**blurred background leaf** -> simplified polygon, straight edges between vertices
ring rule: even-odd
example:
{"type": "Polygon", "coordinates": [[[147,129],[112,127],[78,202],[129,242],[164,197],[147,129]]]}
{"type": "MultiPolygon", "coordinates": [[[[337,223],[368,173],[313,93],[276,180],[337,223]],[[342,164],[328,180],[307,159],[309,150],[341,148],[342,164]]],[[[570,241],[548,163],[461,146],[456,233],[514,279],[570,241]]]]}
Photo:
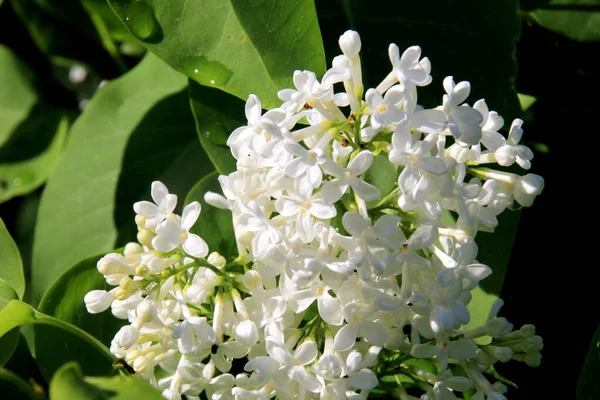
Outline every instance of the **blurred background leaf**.
{"type": "Polygon", "coordinates": [[[534,5],[535,9],[530,13],[530,17],[535,21],[544,27],[566,36],[571,39],[584,42],[600,41],[600,0],[551,0],[540,4],[534,5]]]}
{"type": "Polygon", "coordinates": [[[576,394],[577,400],[589,400],[598,399],[600,396],[600,382],[598,378],[600,375],[600,326],[599,326],[591,342],[587,356],[578,382],[576,394]]]}

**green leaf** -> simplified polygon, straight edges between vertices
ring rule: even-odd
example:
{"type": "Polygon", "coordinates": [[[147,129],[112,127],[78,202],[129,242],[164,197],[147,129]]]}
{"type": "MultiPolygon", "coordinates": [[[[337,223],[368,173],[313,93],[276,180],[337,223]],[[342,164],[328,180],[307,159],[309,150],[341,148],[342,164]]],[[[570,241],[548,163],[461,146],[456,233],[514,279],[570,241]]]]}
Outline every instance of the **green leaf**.
{"type": "Polygon", "coordinates": [[[207,204],[204,200],[204,194],[208,191],[222,193],[220,185],[217,179],[219,174],[215,171],[201,179],[190,191],[186,197],[186,205],[193,201],[199,201],[202,207],[200,217],[190,231],[202,237],[208,245],[210,252],[217,251],[222,255],[228,259],[238,257],[238,252],[232,220],[232,213],[228,210],[219,209],[207,204]]]}
{"type": "Polygon", "coordinates": [[[3,86],[0,92],[0,146],[2,146],[19,124],[26,119],[30,111],[37,101],[37,96],[33,84],[33,73],[28,67],[5,46],[0,45],[0,80],[3,86]]]}
{"type": "Polygon", "coordinates": [[[390,162],[386,154],[380,154],[374,158],[371,166],[367,171],[365,175],[365,180],[375,186],[380,190],[382,198],[381,199],[367,202],[367,206],[371,208],[375,206],[397,186],[397,166],[390,162]]]}
{"type": "Polygon", "coordinates": [[[523,111],[524,112],[528,110],[530,108],[536,103],[537,99],[537,97],[521,93],[518,93],[518,96],[521,107],[523,111]]]}
{"type": "Polygon", "coordinates": [[[361,60],[366,77],[365,89],[379,84],[392,69],[387,50],[390,43],[396,43],[402,52],[411,45],[420,45],[423,55],[431,60],[433,82],[427,87],[419,90],[419,103],[426,107],[441,105],[443,92],[442,81],[447,76],[453,76],[456,82],[464,80],[470,81],[472,88],[468,101],[471,104],[484,97],[490,109],[498,111],[507,121],[518,116],[520,109],[514,84],[517,71],[515,55],[515,43],[520,33],[520,22],[518,14],[518,0],[496,1],[465,0],[461,1],[444,1],[428,0],[411,2],[392,0],[378,1],[376,7],[370,1],[352,0],[337,1],[319,0],[317,6],[328,62],[341,52],[338,45],[339,36],[347,29],[354,29],[360,34],[362,43],[361,60]]]}
{"type": "Polygon", "coordinates": [[[0,367],[0,389],[4,399],[21,399],[42,400],[42,397],[36,393],[28,383],[16,374],[4,368],[0,367]]]}
{"type": "Polygon", "coordinates": [[[86,294],[93,290],[109,290],[114,288],[107,284],[103,275],[99,273],[96,267],[98,261],[104,254],[86,259],[75,265],[58,278],[54,283],[44,294],[38,308],[40,312],[53,316],[70,323],[84,330],[108,346],[117,332],[127,321],[118,319],[108,310],[99,314],[91,314],[87,312],[83,299],[86,294]]]}
{"type": "MultiPolygon", "coordinates": [[[[13,329],[4,336],[0,338],[0,366],[4,365],[11,357],[17,345],[19,336],[19,329],[13,329]]],[[[18,299],[18,296],[11,286],[4,281],[0,279],[0,312],[10,301],[18,299]]],[[[1,244],[0,248],[2,248],[1,244]]]]}
{"type": "Polygon", "coordinates": [[[479,286],[475,288],[472,292],[473,297],[468,306],[471,315],[471,319],[465,329],[470,329],[484,324],[487,318],[492,303],[499,297],[508,265],[520,217],[520,211],[507,210],[498,217],[499,224],[493,233],[485,232],[479,232],[475,238],[479,251],[477,257],[478,261],[489,266],[493,271],[491,275],[480,282],[479,286]]]}
{"type": "Polygon", "coordinates": [[[42,373],[46,378],[50,377],[59,366],[70,360],[76,360],[82,363],[86,372],[92,374],[107,374],[114,373],[112,366],[113,357],[106,346],[89,334],[73,325],[54,317],[43,314],[29,305],[18,300],[11,300],[0,313],[0,338],[10,330],[23,325],[36,324],[45,325],[54,329],[60,329],[63,335],[60,342],[50,340],[36,330],[36,349],[45,350],[41,353],[36,351],[35,357],[42,373]]]}
{"type": "Polygon", "coordinates": [[[175,68],[201,84],[217,87],[227,92],[244,99],[251,93],[257,94],[266,108],[273,108],[281,103],[277,97],[277,90],[292,86],[292,73],[298,69],[309,69],[321,75],[325,69],[323,48],[313,0],[262,1],[256,0],[199,0],[191,2],[186,0],[109,0],[109,3],[134,36],[144,42],[145,46],[175,68]]]}
{"type": "Polygon", "coordinates": [[[28,118],[19,125],[14,131],[8,142],[0,150],[0,196],[0,203],[8,200],[14,197],[29,194],[43,184],[55,168],[66,140],[69,124],[68,118],[61,111],[44,105],[38,104],[32,111],[28,118]]]}
{"type": "Polygon", "coordinates": [[[80,367],[76,363],[72,362],[64,365],[58,370],[50,383],[49,392],[51,400],[70,400],[74,399],[83,400],[100,400],[104,399],[119,400],[128,400],[138,398],[148,400],[162,400],[163,398],[160,392],[144,379],[134,376],[96,377],[84,377],[80,367]]]}
{"type": "Polygon", "coordinates": [[[599,325],[591,342],[590,347],[579,378],[577,386],[576,395],[577,400],[591,400],[600,398],[600,383],[598,379],[600,375],[600,327],[599,325]]]}
{"type": "Polygon", "coordinates": [[[149,198],[151,181],[162,180],[172,193],[178,194],[181,201],[194,183],[212,169],[196,137],[187,91],[187,80],[153,55],[149,54],[134,70],[105,86],[94,96],[85,110],[73,125],[68,143],[57,167],[45,188],[40,205],[33,252],[32,285],[33,301],[38,301],[46,289],[67,269],[84,258],[109,251],[135,238],[137,233],[132,206],[134,202],[149,198]]]}
{"type": "Polygon", "coordinates": [[[0,279],[6,283],[18,294],[18,298],[22,298],[25,290],[25,281],[22,262],[19,250],[6,228],[3,221],[0,218],[0,279]]]}
{"type": "Polygon", "coordinates": [[[546,28],[564,35],[572,39],[583,42],[600,41],[600,2],[597,0],[552,0],[541,9],[532,12],[533,19],[546,28]]]}
{"type": "Polygon", "coordinates": [[[237,128],[246,124],[244,113],[245,106],[244,102],[219,90],[207,87],[190,80],[189,84],[191,105],[196,123],[196,128],[200,141],[208,156],[218,172],[222,174],[228,174],[236,170],[236,161],[232,155],[230,149],[227,145],[227,140],[230,134],[237,128]]]}

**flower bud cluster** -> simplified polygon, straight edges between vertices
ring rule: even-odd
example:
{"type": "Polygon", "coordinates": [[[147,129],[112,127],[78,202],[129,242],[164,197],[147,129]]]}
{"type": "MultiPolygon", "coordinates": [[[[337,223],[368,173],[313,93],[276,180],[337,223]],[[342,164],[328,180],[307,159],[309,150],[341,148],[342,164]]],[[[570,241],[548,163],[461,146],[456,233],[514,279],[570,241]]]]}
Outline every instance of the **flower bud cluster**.
{"type": "Polygon", "coordinates": [[[402,399],[452,399],[468,390],[474,399],[504,399],[505,385],[490,382],[486,373],[494,363],[518,360],[537,367],[543,343],[530,324],[517,330],[504,318],[496,316],[503,302],[496,301],[485,324],[469,330],[471,291],[493,271],[477,261],[476,232],[495,230],[499,216],[507,207],[530,206],[543,189],[543,179],[538,175],[509,172],[505,167],[530,168],[533,154],[521,141],[522,120],[512,121],[507,139],[499,132],[505,121],[482,100],[467,104],[471,84],[445,78],[442,104],[429,110],[418,104],[417,88],[431,84],[431,64],[416,45],[400,53],[395,43],[388,47],[392,70],[377,87],[364,91],[360,58],[361,41],[357,33],[349,30],[340,39],[341,53],[320,81],[312,71],[295,71],[293,78],[295,88],[279,91],[282,106],[262,113],[259,97],[251,95],[246,104],[247,125],[234,130],[227,142],[237,162],[237,171],[218,178],[224,195],[208,192],[204,199],[212,206],[230,210],[239,254],[210,253],[205,241],[190,231],[200,213],[200,203],[186,205],[181,216],[174,214],[177,198],[159,182],[152,183],[153,203],[145,201],[134,204],[139,244],[128,244],[122,254],[108,254],[98,262],[98,270],[115,289],[91,292],[84,298],[89,312],[101,312],[111,306],[113,314],[130,322],[116,334],[110,350],[161,389],[168,399],[197,399],[201,395],[216,399],[263,399],[276,398],[366,399],[373,389],[383,389],[402,399]],[[396,379],[393,388],[387,387],[390,375],[396,379]],[[346,91],[334,93],[336,83],[346,91]]]}

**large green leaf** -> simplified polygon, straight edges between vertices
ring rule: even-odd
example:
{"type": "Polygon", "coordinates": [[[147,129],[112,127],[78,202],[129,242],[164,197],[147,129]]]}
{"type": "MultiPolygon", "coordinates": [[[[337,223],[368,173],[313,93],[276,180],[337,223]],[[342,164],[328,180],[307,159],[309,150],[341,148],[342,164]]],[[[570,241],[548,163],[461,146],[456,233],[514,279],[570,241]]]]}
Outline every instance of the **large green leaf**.
{"type": "Polygon", "coordinates": [[[456,81],[469,80],[472,85],[472,93],[468,100],[471,104],[483,97],[491,109],[497,111],[507,119],[516,117],[520,110],[514,83],[517,71],[515,56],[515,43],[520,33],[520,22],[518,14],[518,0],[494,1],[469,0],[457,1],[439,1],[433,0],[413,1],[381,0],[375,5],[368,1],[352,0],[318,0],[317,7],[328,60],[339,54],[338,38],[347,29],[354,29],[360,34],[362,43],[361,60],[366,76],[366,88],[376,86],[392,69],[388,54],[389,43],[396,43],[402,51],[411,45],[419,45],[432,64],[433,83],[427,87],[419,90],[419,102],[425,106],[441,105],[443,90],[441,83],[446,76],[453,76],[456,81]]]}
{"type": "Polygon", "coordinates": [[[0,147],[8,139],[13,131],[27,116],[37,100],[37,96],[32,82],[33,78],[33,74],[31,70],[14,55],[7,47],[0,45],[0,81],[3,85],[0,94],[0,147]]]}
{"type": "Polygon", "coordinates": [[[583,42],[600,41],[600,0],[552,0],[542,8],[531,13],[534,19],[543,26],[549,29],[560,33],[572,39],[583,42]]]}
{"type": "Polygon", "coordinates": [[[191,230],[200,236],[207,242],[210,252],[215,251],[229,259],[234,258],[238,256],[238,252],[232,220],[232,213],[228,210],[219,209],[207,204],[204,200],[204,194],[209,191],[221,194],[222,190],[218,181],[218,174],[216,171],[201,179],[190,191],[186,197],[185,202],[188,204],[193,201],[199,201],[202,207],[202,211],[198,220],[191,230]]]}
{"type": "Polygon", "coordinates": [[[109,290],[114,288],[107,284],[105,278],[98,271],[96,267],[98,260],[104,255],[98,255],[84,260],[67,270],[44,294],[38,308],[40,312],[53,316],[70,323],[84,330],[108,346],[116,333],[127,321],[118,319],[109,311],[94,315],[87,312],[83,299],[86,294],[93,290],[109,290]]]}
{"type": "Polygon", "coordinates": [[[246,121],[244,114],[244,102],[219,90],[201,85],[190,80],[190,98],[192,109],[195,119],[198,136],[203,147],[218,172],[222,174],[228,174],[236,170],[236,161],[226,143],[229,136],[237,127],[245,125],[246,121]]]}
{"type": "Polygon", "coordinates": [[[576,395],[577,400],[591,400],[600,398],[600,384],[599,380],[600,372],[600,326],[599,326],[591,342],[589,350],[580,376],[578,381],[576,395]]]}
{"type": "MultiPolygon", "coordinates": [[[[0,366],[4,365],[11,357],[17,345],[19,334],[19,329],[15,329],[0,338],[0,366]]],[[[4,281],[0,279],[0,312],[10,301],[18,299],[18,296],[11,286],[4,281]]]]}
{"type": "Polygon", "coordinates": [[[214,86],[244,99],[251,93],[258,95],[267,108],[275,107],[281,103],[277,97],[277,91],[291,85],[293,70],[306,69],[322,74],[325,68],[323,48],[313,0],[260,1],[256,0],[139,0],[109,0],[110,4],[121,19],[138,39],[142,40],[147,48],[192,79],[207,86],[214,86]]]}
{"type": "Polygon", "coordinates": [[[16,374],[4,368],[0,367],[0,389],[4,399],[21,399],[42,400],[42,397],[34,391],[32,387],[24,380],[16,374]]]}
{"type": "Polygon", "coordinates": [[[74,399],[83,400],[129,400],[134,399],[157,400],[162,400],[163,398],[159,390],[153,387],[144,379],[134,376],[96,377],[85,377],[77,363],[72,362],[64,365],[57,371],[50,383],[49,392],[51,400],[70,400],[74,399]]]}
{"type": "Polygon", "coordinates": [[[32,284],[33,300],[38,301],[46,289],[67,269],[84,258],[109,251],[129,240],[134,240],[137,233],[132,206],[134,202],[148,198],[152,180],[161,180],[182,199],[196,181],[213,169],[197,141],[187,93],[187,79],[150,53],[134,70],[104,87],[94,96],[86,109],[74,124],[64,153],[42,196],[35,235],[32,271],[32,284]]]}
{"type": "Polygon", "coordinates": [[[102,375],[114,373],[112,366],[113,357],[106,346],[89,334],[73,325],[51,316],[46,315],[36,310],[29,305],[18,300],[11,300],[0,313],[0,338],[14,328],[24,325],[35,324],[45,325],[50,329],[59,329],[63,334],[59,343],[51,339],[57,336],[44,337],[36,332],[36,347],[46,350],[42,353],[36,352],[35,356],[42,373],[46,378],[50,377],[58,367],[66,362],[73,360],[80,362],[86,373],[102,375]]]}
{"type": "Polygon", "coordinates": [[[21,257],[18,249],[14,241],[7,230],[3,222],[0,218],[0,279],[6,282],[17,293],[19,298],[22,298],[25,290],[25,282],[21,257]]]}
{"type": "Polygon", "coordinates": [[[69,121],[62,111],[40,104],[33,108],[29,117],[16,128],[10,138],[0,150],[0,198],[0,202],[7,201],[13,197],[27,194],[32,192],[44,183],[55,167],[65,143],[69,125],[69,121]]]}

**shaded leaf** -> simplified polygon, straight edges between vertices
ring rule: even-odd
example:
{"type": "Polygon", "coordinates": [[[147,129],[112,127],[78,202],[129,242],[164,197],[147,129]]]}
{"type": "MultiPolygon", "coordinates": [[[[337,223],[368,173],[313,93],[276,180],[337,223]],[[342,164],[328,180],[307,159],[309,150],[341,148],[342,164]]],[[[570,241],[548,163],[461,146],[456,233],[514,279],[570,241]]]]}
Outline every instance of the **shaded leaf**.
{"type": "Polygon", "coordinates": [[[252,92],[260,97],[265,107],[272,108],[282,103],[277,99],[277,91],[291,85],[294,70],[308,69],[322,75],[325,66],[322,43],[313,0],[290,1],[258,0],[242,1],[201,0],[192,2],[184,0],[110,0],[109,3],[134,36],[144,42],[145,46],[175,68],[201,84],[218,87],[223,90],[244,99],[252,92]]]}
{"type": "Polygon", "coordinates": [[[489,266],[493,270],[492,274],[480,282],[478,286],[471,292],[473,296],[471,301],[468,306],[471,316],[470,322],[466,325],[465,329],[470,329],[482,325],[486,321],[491,305],[500,295],[505,276],[509,263],[512,249],[520,216],[520,211],[507,210],[498,217],[499,224],[493,233],[485,232],[479,232],[475,239],[479,249],[477,257],[478,261],[489,266]]]}
{"type": "Polygon", "coordinates": [[[0,44],[0,82],[2,82],[3,89],[0,93],[0,146],[2,146],[19,124],[26,119],[30,111],[37,101],[37,95],[34,88],[32,71],[22,62],[6,47],[0,44]]]}
{"type": "Polygon", "coordinates": [[[600,326],[599,326],[592,340],[577,385],[576,396],[577,400],[587,400],[598,399],[600,396],[600,383],[598,379],[600,375],[600,326]]]}
{"type": "Polygon", "coordinates": [[[0,150],[0,202],[6,201],[14,197],[29,194],[43,184],[54,169],[64,146],[66,140],[69,124],[68,118],[61,111],[39,104],[31,110],[30,116],[14,130],[9,140],[0,150]]]}
{"type": "Polygon", "coordinates": [[[56,56],[83,62],[108,77],[116,76],[125,66],[119,66],[111,60],[110,54],[103,48],[102,42],[89,18],[85,14],[74,22],[62,20],[53,13],[42,8],[32,1],[12,0],[11,5],[27,29],[32,39],[43,54],[49,57],[56,56]]]}
{"type": "Polygon", "coordinates": [[[338,45],[339,36],[347,29],[354,29],[360,34],[362,43],[361,60],[367,77],[365,89],[378,85],[392,69],[388,54],[389,43],[396,43],[402,52],[411,45],[420,45],[424,55],[431,60],[433,82],[427,87],[419,90],[419,103],[427,107],[441,104],[443,91],[442,82],[446,76],[453,76],[456,82],[464,80],[470,81],[473,90],[467,102],[471,104],[484,97],[491,110],[496,110],[508,120],[519,116],[520,109],[514,84],[517,68],[515,57],[515,42],[521,34],[517,0],[490,2],[475,0],[468,0],[457,2],[428,0],[416,2],[402,2],[391,0],[379,1],[375,7],[369,2],[357,0],[320,0],[316,2],[325,45],[328,63],[341,52],[338,45]]]}
{"type": "Polygon", "coordinates": [[[596,0],[552,0],[541,9],[536,10],[532,12],[533,19],[543,26],[553,31],[563,34],[571,39],[583,42],[600,41],[600,1],[596,0]]]}
{"type": "Polygon", "coordinates": [[[43,398],[38,395],[28,383],[16,374],[4,368],[0,367],[0,389],[4,398],[11,399],[23,399],[40,400],[43,398]]]}
{"type": "Polygon", "coordinates": [[[196,128],[201,144],[218,172],[222,174],[228,174],[236,170],[236,161],[227,145],[227,140],[232,132],[238,127],[243,126],[246,122],[244,115],[244,102],[219,90],[207,87],[190,80],[190,98],[192,109],[196,123],[196,128]]]}

